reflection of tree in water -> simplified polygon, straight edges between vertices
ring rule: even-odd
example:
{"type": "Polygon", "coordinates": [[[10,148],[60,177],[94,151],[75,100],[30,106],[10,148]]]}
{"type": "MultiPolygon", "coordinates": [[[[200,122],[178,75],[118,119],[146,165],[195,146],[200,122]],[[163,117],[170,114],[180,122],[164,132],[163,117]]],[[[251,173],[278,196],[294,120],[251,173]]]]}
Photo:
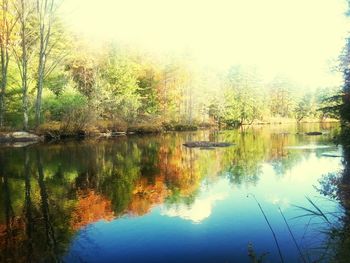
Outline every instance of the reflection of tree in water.
{"type": "Polygon", "coordinates": [[[136,186],[132,193],[132,197],[127,209],[129,214],[138,216],[143,215],[149,213],[151,209],[154,205],[163,203],[165,199],[168,195],[168,191],[164,182],[164,177],[157,176],[154,180],[156,181],[151,184],[148,182],[147,178],[141,178],[137,181],[136,186]]]}
{"type": "Polygon", "coordinates": [[[245,130],[241,132],[235,131],[231,133],[225,135],[223,139],[226,141],[234,142],[236,145],[227,149],[223,157],[223,166],[222,173],[226,175],[229,179],[231,183],[235,185],[248,184],[256,184],[261,173],[261,165],[265,157],[267,149],[266,140],[262,139],[258,131],[250,130],[245,130]]]}
{"type": "Polygon", "coordinates": [[[111,201],[100,195],[95,193],[93,190],[89,190],[85,191],[79,191],[77,194],[77,202],[71,216],[71,226],[73,230],[79,230],[79,229],[102,219],[109,221],[115,218],[115,215],[111,208],[111,201]]]}
{"type": "Polygon", "coordinates": [[[303,155],[302,155],[296,151],[290,151],[288,155],[285,157],[281,157],[281,159],[276,159],[271,161],[271,164],[274,170],[277,175],[282,176],[284,175],[299,163],[303,159],[303,155]]]}
{"type": "Polygon", "coordinates": [[[270,130],[259,128],[244,128],[246,129],[233,131],[229,133],[225,133],[220,140],[222,140],[233,142],[237,145],[231,148],[230,148],[225,152],[223,167],[228,167],[221,170],[226,175],[232,183],[236,185],[245,184],[256,184],[261,174],[261,169],[264,162],[270,163],[278,175],[284,175],[286,171],[292,167],[301,160],[302,154],[296,151],[290,151],[285,147],[287,146],[299,144],[297,135],[285,132],[282,128],[272,132],[270,130]]]}
{"type": "MultiPolygon", "coordinates": [[[[25,216],[19,217],[15,215],[12,204],[11,192],[7,172],[1,171],[2,178],[3,192],[1,200],[4,200],[4,207],[5,219],[5,223],[0,223],[0,258],[2,262],[8,261],[13,262],[21,262],[30,261],[31,255],[30,242],[27,242],[26,232],[25,234],[26,225],[25,216]],[[19,254],[15,252],[18,247],[22,247],[22,249],[29,248],[27,253],[19,254]],[[25,247],[26,242],[28,245],[25,247]]],[[[29,193],[30,187],[28,178],[28,174],[25,174],[26,182],[25,193],[26,199],[26,203],[25,207],[28,208],[28,204],[30,204],[30,200],[29,193]]],[[[25,159],[24,163],[25,171],[28,171],[28,154],[25,149],[25,159]]],[[[30,209],[26,209],[26,215],[31,216],[30,209]]],[[[27,234],[31,235],[31,229],[27,227],[27,234]]],[[[1,152],[0,159],[0,163],[4,156],[1,152]]],[[[6,163],[1,163],[0,167],[4,167],[6,163]]]]}
{"type": "MultiPolygon", "coordinates": [[[[37,159],[34,159],[34,154],[25,147],[22,151],[23,158],[22,181],[16,179],[13,185],[9,184],[10,179],[6,175],[2,183],[2,187],[6,209],[4,210],[5,224],[0,224],[1,233],[0,254],[3,255],[2,261],[11,262],[37,262],[42,259],[52,262],[59,261],[59,254],[65,250],[65,244],[67,244],[70,238],[65,231],[60,233],[58,241],[55,234],[54,226],[64,225],[60,217],[52,218],[52,212],[49,210],[53,207],[50,203],[49,196],[46,190],[46,184],[44,178],[44,172],[42,167],[40,155],[38,151],[37,159]],[[12,191],[12,187],[16,187],[24,184],[23,195],[12,195],[17,191],[12,191]]],[[[0,174],[4,174],[4,169],[0,174]]]]}

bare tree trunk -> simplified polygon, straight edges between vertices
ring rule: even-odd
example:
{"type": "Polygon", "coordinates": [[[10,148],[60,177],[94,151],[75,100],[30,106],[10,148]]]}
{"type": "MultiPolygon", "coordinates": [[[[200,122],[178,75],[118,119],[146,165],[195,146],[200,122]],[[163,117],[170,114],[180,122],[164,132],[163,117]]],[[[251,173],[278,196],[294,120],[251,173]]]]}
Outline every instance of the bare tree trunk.
{"type": "Polygon", "coordinates": [[[1,48],[1,80],[0,99],[0,127],[3,127],[4,125],[4,117],[6,109],[5,106],[5,98],[7,83],[7,66],[6,51],[3,49],[5,49],[3,45],[3,36],[1,36],[0,44],[1,48]]]}
{"type": "Polygon", "coordinates": [[[0,127],[3,127],[4,123],[5,102],[5,98],[6,80],[6,76],[5,72],[6,70],[5,66],[6,62],[5,51],[5,26],[6,14],[5,7],[6,1],[4,0],[2,2],[2,25],[0,35],[0,39],[1,59],[1,78],[0,99],[0,127]]]}
{"type": "Polygon", "coordinates": [[[54,0],[37,0],[37,12],[39,20],[39,36],[40,40],[39,55],[39,60],[37,76],[37,97],[36,101],[35,114],[36,126],[39,126],[41,121],[42,94],[44,81],[45,71],[46,62],[48,53],[48,48],[50,40],[51,32],[51,28],[53,17],[54,0]]]}
{"type": "Polygon", "coordinates": [[[0,96],[0,127],[4,127],[4,122],[6,107],[5,102],[6,90],[8,81],[8,68],[10,57],[9,53],[10,43],[10,37],[12,33],[13,28],[16,23],[16,20],[10,21],[8,17],[9,9],[9,5],[8,0],[2,0],[2,20],[1,24],[2,24],[0,31],[0,40],[1,72],[0,96]]]}
{"type": "MultiPolygon", "coordinates": [[[[35,114],[36,126],[39,126],[41,121],[41,113],[42,97],[43,83],[44,77],[44,73],[45,53],[44,55],[40,49],[39,60],[38,76],[37,85],[37,96],[36,103],[35,114]]],[[[42,46],[42,43],[39,45],[42,46]]]]}
{"type": "Polygon", "coordinates": [[[28,26],[28,18],[31,13],[31,6],[27,4],[30,3],[28,0],[20,0],[17,2],[16,9],[20,27],[19,33],[20,43],[20,50],[17,52],[15,48],[14,51],[18,68],[20,73],[22,84],[22,103],[23,125],[23,129],[28,131],[28,113],[29,109],[28,96],[28,63],[31,52],[30,53],[30,48],[34,43],[32,35],[28,26]]]}
{"type": "Polygon", "coordinates": [[[28,130],[28,93],[27,74],[27,60],[25,63],[25,66],[23,66],[23,70],[22,89],[22,94],[23,112],[23,128],[24,130],[28,130]]]}
{"type": "Polygon", "coordinates": [[[28,56],[27,51],[28,45],[27,41],[26,12],[27,12],[24,0],[21,0],[20,4],[20,8],[19,17],[21,29],[20,28],[21,46],[21,50],[22,54],[18,60],[21,73],[22,85],[22,97],[23,117],[23,128],[24,130],[28,130],[28,73],[27,75],[28,69],[28,56]]]}

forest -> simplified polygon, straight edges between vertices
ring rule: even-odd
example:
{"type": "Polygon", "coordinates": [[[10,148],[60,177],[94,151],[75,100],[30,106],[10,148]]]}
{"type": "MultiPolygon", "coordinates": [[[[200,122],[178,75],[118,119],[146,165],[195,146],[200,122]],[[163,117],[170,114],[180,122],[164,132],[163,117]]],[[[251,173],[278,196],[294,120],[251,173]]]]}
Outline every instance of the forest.
{"type": "Polygon", "coordinates": [[[80,133],[89,134],[106,131],[123,131],[152,132],[166,130],[191,130],[203,127],[234,127],[245,124],[315,121],[323,121],[338,117],[335,109],[341,102],[341,87],[318,87],[306,91],[297,83],[283,75],[276,75],[269,83],[263,80],[258,69],[252,66],[233,64],[228,69],[216,70],[208,67],[196,65],[189,54],[179,54],[157,55],[111,41],[104,43],[102,48],[97,48],[70,31],[63,21],[58,0],[1,0],[0,38],[1,58],[0,130],[28,130],[44,133],[75,134],[80,133]]]}

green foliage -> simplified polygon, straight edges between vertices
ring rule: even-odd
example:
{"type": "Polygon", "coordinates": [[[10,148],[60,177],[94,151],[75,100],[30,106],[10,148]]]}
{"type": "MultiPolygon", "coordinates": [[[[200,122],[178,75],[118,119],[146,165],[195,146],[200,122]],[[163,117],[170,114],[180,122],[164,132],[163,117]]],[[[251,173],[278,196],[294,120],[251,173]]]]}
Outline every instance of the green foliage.
{"type": "Polygon", "coordinates": [[[157,87],[160,82],[160,78],[156,71],[153,67],[145,67],[141,69],[141,73],[138,77],[138,85],[139,87],[137,91],[139,95],[140,101],[140,108],[139,110],[141,114],[152,116],[158,115],[160,110],[160,103],[157,92],[157,87]]]}
{"type": "Polygon", "coordinates": [[[45,87],[53,93],[54,95],[59,96],[64,92],[64,90],[68,84],[69,82],[67,75],[62,72],[59,72],[55,74],[52,74],[45,79],[44,82],[45,87]]]}
{"type": "Polygon", "coordinates": [[[269,84],[270,90],[270,110],[272,115],[284,117],[293,117],[293,112],[295,108],[296,101],[295,96],[296,98],[296,89],[295,84],[288,79],[282,76],[278,76],[269,84]]]}
{"type": "Polygon", "coordinates": [[[67,91],[58,96],[52,95],[44,98],[44,102],[43,106],[45,118],[48,121],[59,121],[63,119],[66,115],[70,114],[74,111],[82,110],[87,104],[87,98],[79,93],[72,91],[67,91]]]}
{"type": "Polygon", "coordinates": [[[316,103],[318,107],[317,110],[319,114],[321,119],[328,117],[335,118],[339,119],[338,118],[340,117],[340,113],[342,101],[341,91],[338,87],[335,87],[331,88],[322,88],[317,90],[316,93],[316,103]]]}
{"type": "Polygon", "coordinates": [[[108,57],[104,59],[101,68],[100,75],[101,83],[106,91],[109,101],[108,105],[106,109],[113,117],[117,115],[125,120],[130,121],[137,116],[137,112],[140,106],[140,97],[137,92],[139,88],[138,84],[137,75],[138,67],[131,59],[124,55],[116,52],[116,50],[112,49],[108,53],[108,57]]]}
{"type": "Polygon", "coordinates": [[[298,122],[299,122],[304,118],[314,113],[312,105],[312,98],[311,94],[305,94],[296,106],[295,110],[295,114],[298,122]]]}

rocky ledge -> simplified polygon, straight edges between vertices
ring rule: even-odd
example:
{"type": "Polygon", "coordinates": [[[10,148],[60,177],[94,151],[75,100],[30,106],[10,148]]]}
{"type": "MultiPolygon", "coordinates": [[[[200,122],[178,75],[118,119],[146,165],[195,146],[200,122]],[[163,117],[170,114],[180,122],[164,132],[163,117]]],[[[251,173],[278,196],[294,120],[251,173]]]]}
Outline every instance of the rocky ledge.
{"type": "Polygon", "coordinates": [[[187,142],[183,144],[185,146],[191,148],[207,148],[224,147],[228,147],[233,145],[232,143],[222,142],[218,142],[200,141],[194,141],[192,142],[187,142]]]}
{"type": "Polygon", "coordinates": [[[311,136],[315,136],[324,134],[321,132],[315,131],[313,132],[307,132],[304,134],[311,136]]]}
{"type": "Polygon", "coordinates": [[[44,138],[34,134],[28,132],[20,131],[21,132],[4,133],[0,133],[0,143],[3,144],[7,144],[23,145],[21,144],[26,145],[38,142],[43,141],[44,138]]]}

